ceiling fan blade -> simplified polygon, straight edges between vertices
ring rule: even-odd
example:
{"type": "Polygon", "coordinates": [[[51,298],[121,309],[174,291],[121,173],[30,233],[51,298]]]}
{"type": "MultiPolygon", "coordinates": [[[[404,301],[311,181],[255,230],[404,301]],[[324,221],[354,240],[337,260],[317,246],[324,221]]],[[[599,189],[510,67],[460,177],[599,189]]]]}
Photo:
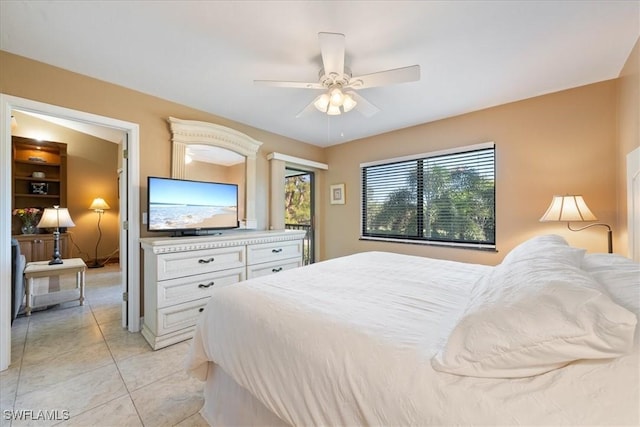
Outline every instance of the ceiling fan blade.
{"type": "Polygon", "coordinates": [[[341,76],[344,72],[345,42],[345,34],[321,32],[318,35],[324,70],[324,74],[336,73],[341,76]]]}
{"type": "Polygon", "coordinates": [[[418,65],[411,66],[395,69],[378,72],[351,78],[347,87],[352,87],[356,89],[362,89],[387,85],[416,81],[420,80],[420,66],[418,65]]]}
{"type": "Polygon", "coordinates": [[[325,89],[324,86],[317,82],[298,82],[286,81],[264,80],[254,80],[255,85],[263,86],[278,87],[292,88],[315,89],[325,89]]]}
{"type": "Polygon", "coordinates": [[[344,93],[351,95],[350,96],[357,102],[355,109],[357,110],[366,117],[370,117],[380,111],[380,109],[368,101],[363,97],[354,91],[348,91],[344,93]]]}
{"type": "Polygon", "coordinates": [[[317,111],[317,110],[314,104],[316,100],[321,96],[319,94],[319,96],[315,98],[303,109],[294,117],[299,118],[302,116],[306,115],[311,112],[313,111],[317,111]]]}

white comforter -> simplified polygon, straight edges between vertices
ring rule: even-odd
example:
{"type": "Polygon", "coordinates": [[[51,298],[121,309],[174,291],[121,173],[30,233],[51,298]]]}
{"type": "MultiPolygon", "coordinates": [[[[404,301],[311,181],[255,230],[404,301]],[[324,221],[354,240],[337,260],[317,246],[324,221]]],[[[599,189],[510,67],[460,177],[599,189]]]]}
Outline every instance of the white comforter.
{"type": "Polygon", "coordinates": [[[509,380],[465,377],[437,372],[432,369],[431,358],[443,345],[467,304],[470,286],[491,267],[386,253],[369,252],[328,261],[219,289],[211,299],[199,323],[188,359],[188,369],[204,381],[207,374],[208,362],[212,361],[280,418],[292,425],[383,425],[387,426],[477,424],[493,425],[536,424],[605,425],[638,424],[639,351],[637,335],[633,353],[615,360],[575,362],[561,369],[533,377],[509,380]]]}

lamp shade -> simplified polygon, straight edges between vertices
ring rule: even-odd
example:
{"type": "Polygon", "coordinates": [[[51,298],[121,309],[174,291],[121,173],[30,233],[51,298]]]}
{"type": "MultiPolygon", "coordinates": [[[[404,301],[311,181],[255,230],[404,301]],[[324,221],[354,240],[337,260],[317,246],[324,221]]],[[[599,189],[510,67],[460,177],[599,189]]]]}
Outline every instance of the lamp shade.
{"type": "Polygon", "coordinates": [[[554,196],[550,205],[546,212],[540,219],[541,222],[558,221],[574,221],[596,221],[597,219],[587,206],[586,203],[581,195],[566,195],[564,196],[554,196]]]}
{"type": "Polygon", "coordinates": [[[71,218],[67,208],[53,207],[55,208],[45,208],[42,216],[37,226],[39,228],[47,228],[74,227],[75,225],[71,218]]]}
{"type": "Polygon", "coordinates": [[[95,198],[92,202],[89,208],[91,210],[98,211],[102,211],[110,209],[110,207],[103,198],[95,198]]]}

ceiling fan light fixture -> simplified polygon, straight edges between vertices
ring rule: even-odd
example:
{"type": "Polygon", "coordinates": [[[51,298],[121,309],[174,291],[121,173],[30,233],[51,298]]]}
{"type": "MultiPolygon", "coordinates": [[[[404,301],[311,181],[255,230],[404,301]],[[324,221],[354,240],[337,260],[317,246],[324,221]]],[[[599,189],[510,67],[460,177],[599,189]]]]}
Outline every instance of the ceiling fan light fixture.
{"type": "Polygon", "coordinates": [[[342,106],[345,113],[351,111],[357,104],[357,103],[349,94],[345,94],[344,97],[342,106]]]}
{"type": "Polygon", "coordinates": [[[329,106],[330,99],[329,94],[325,93],[316,98],[316,99],[314,103],[315,108],[322,112],[327,112],[327,110],[329,106]]]}
{"type": "Polygon", "coordinates": [[[340,107],[336,105],[330,104],[327,111],[325,112],[329,115],[339,115],[341,114],[340,107]]]}
{"type": "Polygon", "coordinates": [[[342,105],[344,101],[344,95],[340,89],[340,88],[336,87],[336,88],[331,89],[329,93],[330,95],[330,104],[338,107],[342,105]]]}

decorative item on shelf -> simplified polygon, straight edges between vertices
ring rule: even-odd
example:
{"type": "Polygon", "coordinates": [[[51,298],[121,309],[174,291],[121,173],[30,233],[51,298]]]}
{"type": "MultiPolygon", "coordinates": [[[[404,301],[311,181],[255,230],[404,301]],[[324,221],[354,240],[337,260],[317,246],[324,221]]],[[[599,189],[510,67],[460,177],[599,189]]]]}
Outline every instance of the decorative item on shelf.
{"type": "Polygon", "coordinates": [[[30,182],[30,194],[39,195],[47,195],[48,193],[48,183],[40,182],[30,182]]]}
{"type": "Polygon", "coordinates": [[[22,234],[35,234],[37,230],[36,228],[36,224],[38,221],[38,216],[41,211],[39,208],[30,207],[26,208],[18,208],[13,210],[13,215],[18,216],[22,223],[21,228],[22,234]]]}
{"type": "Polygon", "coordinates": [[[602,223],[593,223],[577,229],[571,228],[570,222],[582,222],[597,221],[596,216],[592,213],[581,195],[567,195],[563,196],[554,196],[550,205],[545,214],[541,217],[540,222],[561,221],[566,221],[568,229],[572,231],[580,231],[595,226],[602,226],[608,228],[608,253],[612,253],[612,230],[609,225],[602,223]]]}
{"type": "Polygon", "coordinates": [[[70,216],[67,208],[61,208],[57,205],[52,208],[45,208],[41,219],[37,226],[39,228],[55,228],[54,234],[54,250],[52,258],[48,265],[63,264],[61,257],[59,245],[60,227],[68,228],[69,227],[74,227],[75,225],[70,216]]]}
{"type": "Polygon", "coordinates": [[[31,175],[33,178],[44,179],[46,176],[44,172],[40,171],[33,171],[31,175]]]}
{"type": "Polygon", "coordinates": [[[330,186],[330,204],[345,204],[345,184],[336,184],[330,186]]]}
{"type": "Polygon", "coordinates": [[[93,263],[88,265],[89,268],[100,268],[105,265],[98,263],[98,248],[101,240],[102,234],[100,226],[101,218],[105,210],[111,209],[110,207],[103,198],[97,198],[94,199],[89,208],[90,210],[94,210],[98,215],[98,221],[97,225],[98,231],[98,239],[95,248],[95,255],[93,263]]]}

